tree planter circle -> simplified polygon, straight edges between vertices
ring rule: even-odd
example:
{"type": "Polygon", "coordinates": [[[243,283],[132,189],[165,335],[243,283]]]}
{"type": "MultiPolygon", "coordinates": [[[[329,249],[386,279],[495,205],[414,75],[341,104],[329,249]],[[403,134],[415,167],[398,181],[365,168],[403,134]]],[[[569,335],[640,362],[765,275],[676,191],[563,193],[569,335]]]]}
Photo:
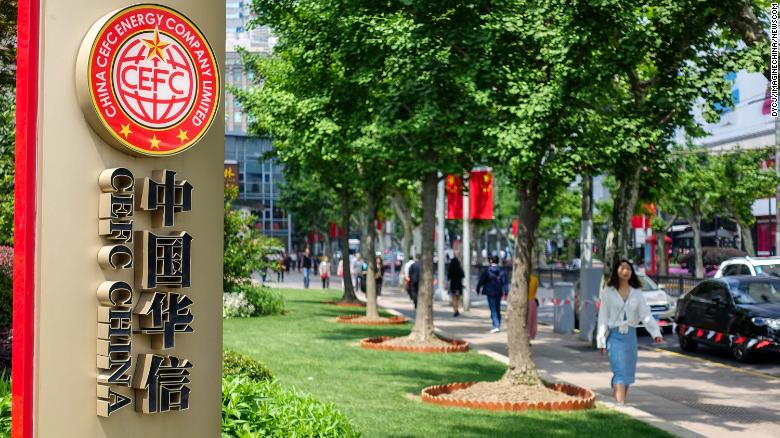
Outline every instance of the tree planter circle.
{"type": "Polygon", "coordinates": [[[333,305],[341,307],[364,307],[367,305],[363,302],[352,302],[332,301],[325,301],[324,304],[333,305]]]}
{"type": "Polygon", "coordinates": [[[380,319],[367,319],[365,315],[359,314],[351,314],[347,315],[342,315],[337,317],[336,320],[338,323],[362,325],[393,325],[404,324],[408,322],[407,318],[403,316],[380,317],[380,319]]]}
{"type": "Polygon", "coordinates": [[[408,352],[429,353],[456,353],[468,351],[469,345],[467,341],[461,340],[454,340],[439,338],[441,340],[450,344],[447,346],[420,346],[387,344],[387,341],[395,338],[387,336],[364,338],[359,342],[361,347],[367,349],[408,352]]]}
{"type": "Polygon", "coordinates": [[[447,396],[455,391],[467,388],[478,382],[465,382],[431,386],[423,389],[421,395],[422,402],[447,406],[494,411],[514,411],[537,410],[556,411],[592,409],[595,405],[595,393],[591,390],[564,383],[544,383],[548,388],[578,398],[573,400],[550,402],[516,402],[506,401],[502,402],[451,398],[447,396]]]}

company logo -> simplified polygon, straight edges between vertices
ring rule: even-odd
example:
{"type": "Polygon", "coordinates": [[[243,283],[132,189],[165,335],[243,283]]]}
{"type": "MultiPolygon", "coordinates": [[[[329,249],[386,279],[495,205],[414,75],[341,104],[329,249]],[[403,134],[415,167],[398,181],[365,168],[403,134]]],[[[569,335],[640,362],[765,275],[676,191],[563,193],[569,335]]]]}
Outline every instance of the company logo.
{"type": "Polygon", "coordinates": [[[219,72],[214,54],[203,34],[189,19],[172,9],[158,5],[143,4],[129,7],[109,14],[96,23],[85,38],[79,57],[79,70],[77,82],[86,116],[96,131],[109,143],[135,155],[154,156],[167,156],[182,152],[196,143],[207,131],[216,115],[220,96],[219,72]]]}

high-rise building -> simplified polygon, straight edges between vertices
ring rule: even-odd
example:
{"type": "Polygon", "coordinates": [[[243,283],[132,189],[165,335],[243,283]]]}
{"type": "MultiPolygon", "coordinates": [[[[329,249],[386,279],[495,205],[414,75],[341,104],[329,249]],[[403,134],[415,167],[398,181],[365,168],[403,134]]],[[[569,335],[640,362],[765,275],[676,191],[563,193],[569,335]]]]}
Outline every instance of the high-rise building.
{"type": "Polygon", "coordinates": [[[257,228],[267,235],[277,237],[287,244],[291,241],[292,221],[278,205],[279,191],[279,183],[283,182],[282,166],[272,159],[264,159],[264,155],[272,149],[272,139],[252,135],[249,131],[248,116],[236,98],[229,91],[230,87],[245,89],[258,83],[252,71],[245,71],[237,47],[250,52],[270,54],[275,43],[275,38],[267,26],[251,27],[252,14],[249,0],[227,0],[226,5],[226,63],[224,78],[228,90],[225,95],[225,163],[238,168],[238,198],[234,205],[249,210],[258,217],[257,228]]]}

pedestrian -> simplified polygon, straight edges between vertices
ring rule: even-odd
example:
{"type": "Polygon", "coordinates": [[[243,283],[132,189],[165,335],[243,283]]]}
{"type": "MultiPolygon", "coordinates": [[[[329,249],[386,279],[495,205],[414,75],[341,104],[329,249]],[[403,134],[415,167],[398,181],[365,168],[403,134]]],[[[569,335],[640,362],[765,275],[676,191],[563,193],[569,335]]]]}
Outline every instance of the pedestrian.
{"type": "Polygon", "coordinates": [[[455,317],[459,316],[459,305],[460,299],[463,293],[463,280],[465,275],[460,262],[456,255],[453,255],[448,267],[447,275],[449,282],[449,286],[448,291],[450,296],[453,309],[453,316],[455,317]]]}
{"type": "Polygon", "coordinates": [[[356,293],[360,288],[361,284],[360,279],[361,281],[362,258],[361,253],[357,252],[352,260],[350,267],[350,272],[352,277],[353,285],[353,289],[356,293]]]}
{"type": "Polygon", "coordinates": [[[375,273],[376,295],[380,297],[382,288],[384,272],[384,265],[381,256],[376,256],[375,261],[375,273]]]}
{"type": "Polygon", "coordinates": [[[289,254],[285,254],[283,258],[284,272],[289,273],[291,269],[291,266],[292,260],[289,254]]]}
{"type": "Polygon", "coordinates": [[[407,293],[411,296],[410,285],[411,284],[409,275],[409,271],[412,265],[414,264],[415,260],[410,253],[410,258],[404,265],[402,271],[404,282],[404,288],[407,293]]]}
{"type": "Polygon", "coordinates": [[[277,282],[283,282],[284,280],[284,275],[285,269],[284,262],[285,256],[284,258],[284,253],[283,253],[278,256],[278,257],[275,268],[276,268],[277,276],[277,282]]]}
{"type": "Polygon", "coordinates": [[[291,265],[292,269],[295,269],[297,265],[298,266],[298,270],[300,273],[300,264],[299,266],[300,259],[299,255],[297,252],[293,251],[290,256],[291,260],[291,265]]]}
{"type": "Polygon", "coordinates": [[[538,286],[538,278],[535,274],[531,274],[529,281],[528,292],[528,310],[527,319],[529,339],[533,340],[536,337],[538,325],[538,307],[539,303],[536,297],[538,286]]]}
{"type": "Polygon", "coordinates": [[[367,293],[367,287],[368,261],[370,261],[370,257],[368,260],[364,260],[360,266],[360,289],[364,294],[367,293]]]}
{"type": "Polygon", "coordinates": [[[614,395],[618,403],[624,404],[629,387],[635,380],[637,357],[637,342],[636,327],[643,325],[657,344],[662,342],[661,332],[642,293],[642,285],[629,261],[624,259],[619,261],[614,267],[606,287],[601,292],[598,318],[597,345],[602,355],[607,352],[613,376],[611,382],[614,395]]]}
{"type": "Polygon", "coordinates": [[[409,269],[409,294],[414,304],[415,309],[417,308],[418,296],[420,282],[421,272],[420,254],[416,254],[413,262],[409,269]]]}
{"type": "Polygon", "coordinates": [[[310,256],[310,252],[309,248],[305,248],[303,256],[303,278],[304,288],[308,290],[310,280],[310,276],[312,268],[313,262],[310,256]]]}
{"type": "Polygon", "coordinates": [[[492,328],[491,333],[496,333],[500,331],[501,316],[500,307],[502,296],[507,294],[508,290],[508,283],[505,275],[498,263],[499,261],[497,256],[491,256],[489,259],[490,263],[489,267],[482,271],[476,289],[478,294],[482,294],[486,295],[491,314],[492,328]]]}
{"type": "Polygon", "coordinates": [[[319,265],[319,270],[320,276],[322,280],[322,288],[325,289],[329,287],[329,282],[330,272],[331,268],[329,260],[327,256],[323,256],[322,260],[319,265]]]}

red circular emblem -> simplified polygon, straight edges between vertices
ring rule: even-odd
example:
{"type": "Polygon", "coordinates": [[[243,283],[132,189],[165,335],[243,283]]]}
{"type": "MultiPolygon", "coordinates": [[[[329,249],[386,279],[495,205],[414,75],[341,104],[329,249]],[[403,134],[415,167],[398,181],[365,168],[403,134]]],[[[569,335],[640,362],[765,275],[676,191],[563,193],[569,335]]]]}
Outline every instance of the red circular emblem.
{"type": "Polygon", "coordinates": [[[143,4],[133,6],[108,14],[96,23],[86,37],[79,56],[79,75],[77,79],[83,106],[88,119],[96,131],[111,144],[136,155],[153,156],[166,156],[180,153],[197,142],[205,134],[216,116],[221,91],[219,73],[214,53],[203,34],[190,20],[175,10],[159,5],[143,4]]]}

